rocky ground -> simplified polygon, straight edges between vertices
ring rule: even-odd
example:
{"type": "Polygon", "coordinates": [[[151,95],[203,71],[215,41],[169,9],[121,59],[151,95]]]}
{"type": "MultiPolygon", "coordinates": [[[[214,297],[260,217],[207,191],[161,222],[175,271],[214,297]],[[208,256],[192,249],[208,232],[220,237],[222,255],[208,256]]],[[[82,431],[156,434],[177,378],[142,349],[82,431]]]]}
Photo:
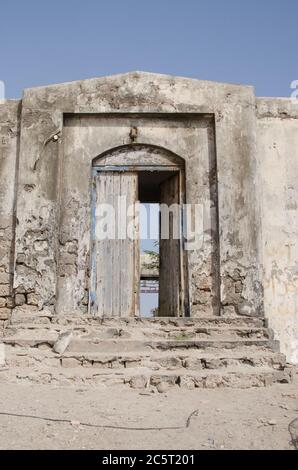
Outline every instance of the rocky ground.
{"type": "Polygon", "coordinates": [[[183,449],[294,449],[289,430],[289,424],[298,417],[298,373],[294,373],[294,382],[290,384],[276,384],[271,387],[242,390],[238,389],[198,389],[192,390],[172,388],[162,394],[156,391],[131,389],[122,385],[108,386],[103,385],[73,387],[20,383],[8,383],[2,379],[0,371],[0,449],[183,449]]]}

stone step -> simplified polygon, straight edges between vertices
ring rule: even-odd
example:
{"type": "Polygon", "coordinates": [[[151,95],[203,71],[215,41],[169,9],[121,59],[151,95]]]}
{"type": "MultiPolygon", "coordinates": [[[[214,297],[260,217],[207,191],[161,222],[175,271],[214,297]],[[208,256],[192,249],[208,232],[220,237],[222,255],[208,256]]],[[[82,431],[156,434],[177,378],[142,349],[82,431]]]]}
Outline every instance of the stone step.
{"type": "MultiPolygon", "coordinates": [[[[192,388],[237,387],[265,386],[275,382],[289,382],[290,373],[284,356],[279,353],[279,343],[273,340],[272,330],[266,328],[264,319],[243,317],[224,318],[220,317],[182,318],[97,318],[85,316],[58,317],[44,312],[35,312],[15,310],[10,324],[5,330],[0,340],[5,344],[6,363],[8,367],[7,378],[42,383],[49,382],[71,384],[85,383],[93,385],[100,384],[127,383],[136,388],[152,388],[160,385],[192,388]],[[72,331],[72,338],[65,352],[60,355],[55,353],[52,348],[61,333],[72,331]]],[[[2,371],[0,377],[2,381],[6,373],[2,371]]]]}
{"type": "MultiPolygon", "coordinates": [[[[77,337],[98,340],[115,338],[121,340],[129,338],[140,339],[171,339],[175,340],[202,339],[219,339],[223,338],[228,339],[272,339],[273,335],[270,329],[263,328],[227,326],[223,328],[219,326],[209,326],[205,327],[199,326],[193,326],[189,327],[185,326],[178,327],[166,326],[160,326],[157,328],[143,328],[141,324],[139,328],[120,328],[101,326],[93,326],[95,327],[81,325],[69,329],[77,337]]],[[[53,325],[17,324],[8,326],[3,333],[2,337],[18,336],[20,339],[31,338],[36,335],[44,337],[48,335],[50,339],[54,339],[63,331],[67,331],[65,328],[58,325],[53,325]]]]}
{"type": "Polygon", "coordinates": [[[12,325],[21,324],[42,324],[66,326],[79,326],[86,325],[92,327],[97,325],[121,327],[126,326],[139,328],[141,326],[151,328],[168,325],[176,327],[183,326],[191,326],[204,327],[217,325],[221,327],[229,326],[246,327],[264,327],[265,319],[254,317],[221,317],[217,316],[189,318],[165,318],[147,318],[137,317],[125,318],[111,317],[103,318],[85,315],[63,316],[54,315],[47,312],[31,312],[15,309],[10,320],[12,325]]]}
{"type": "MultiPolygon", "coordinates": [[[[169,340],[165,339],[161,340],[135,340],[125,339],[121,340],[117,339],[86,339],[74,337],[68,346],[67,351],[78,352],[110,352],[125,353],[129,351],[180,350],[187,350],[191,349],[200,350],[234,350],[245,347],[250,348],[257,348],[257,349],[278,351],[279,345],[277,341],[265,339],[227,339],[223,338],[219,339],[199,340],[169,340]]],[[[48,334],[44,336],[33,335],[30,337],[23,337],[22,335],[12,336],[6,336],[0,339],[3,343],[17,347],[48,348],[52,348],[59,334],[48,334]]]]}
{"type": "Polygon", "coordinates": [[[286,365],[286,360],[284,355],[280,353],[275,353],[270,351],[256,352],[242,350],[210,353],[203,353],[191,350],[187,352],[169,352],[138,353],[114,354],[81,352],[83,353],[66,352],[62,355],[58,355],[51,351],[35,349],[36,348],[16,350],[12,347],[6,347],[6,364],[10,367],[33,367],[39,364],[46,366],[72,368],[72,367],[115,368],[149,367],[152,371],[162,369],[171,370],[184,368],[193,370],[212,369],[219,369],[234,366],[246,365],[252,367],[266,366],[278,370],[282,370],[286,365]]]}
{"type": "Polygon", "coordinates": [[[262,387],[276,383],[289,383],[291,380],[291,374],[289,369],[281,370],[275,370],[265,367],[261,367],[254,369],[248,366],[241,366],[237,367],[228,367],[222,371],[207,370],[199,371],[190,371],[183,369],[171,371],[152,372],[149,368],[142,367],[127,369],[99,369],[97,370],[80,368],[76,367],[72,369],[63,368],[59,369],[49,368],[44,367],[41,369],[33,370],[30,368],[16,368],[1,373],[0,378],[1,381],[16,380],[38,383],[52,383],[62,385],[71,385],[88,384],[92,385],[103,384],[109,385],[118,384],[129,384],[131,387],[141,389],[153,389],[163,384],[167,387],[179,387],[191,389],[198,388],[215,388],[224,387],[239,388],[262,387]]]}
{"type": "Polygon", "coordinates": [[[169,340],[165,339],[161,340],[100,340],[74,339],[70,344],[67,351],[82,352],[80,351],[101,352],[115,352],[140,351],[145,350],[149,351],[160,350],[166,351],[173,350],[180,350],[199,349],[203,350],[210,349],[235,349],[242,346],[251,347],[259,347],[267,349],[271,349],[277,346],[274,341],[263,339],[235,339],[195,340],[169,340]]]}

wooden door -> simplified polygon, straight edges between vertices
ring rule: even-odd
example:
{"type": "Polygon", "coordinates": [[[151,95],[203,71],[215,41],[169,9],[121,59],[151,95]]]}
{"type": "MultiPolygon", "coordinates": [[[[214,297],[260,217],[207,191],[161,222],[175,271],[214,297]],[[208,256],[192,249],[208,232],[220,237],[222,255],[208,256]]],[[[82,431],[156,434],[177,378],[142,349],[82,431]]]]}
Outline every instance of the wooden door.
{"type": "Polygon", "coordinates": [[[127,317],[139,314],[139,280],[140,276],[139,257],[139,232],[137,211],[138,187],[138,177],[136,172],[101,171],[95,168],[93,174],[92,219],[92,252],[90,310],[92,314],[100,316],[127,317]],[[114,223],[110,222],[108,233],[105,239],[98,235],[101,231],[98,224],[103,224],[98,215],[103,215],[103,206],[99,204],[106,204],[114,209],[114,223]],[[130,232],[134,232],[134,239],[127,236],[127,226],[134,227],[130,232]],[[130,212],[127,211],[130,206],[130,212]]]}
{"type": "Polygon", "coordinates": [[[169,208],[169,217],[167,220],[166,211],[164,217],[161,205],[161,220],[160,229],[161,233],[160,242],[160,257],[159,280],[159,305],[158,316],[173,317],[182,315],[182,293],[181,272],[182,268],[181,257],[181,209],[177,208],[180,203],[180,174],[176,173],[161,184],[161,195],[160,202],[169,208]],[[176,205],[176,210],[171,211],[170,209],[173,204],[176,205]],[[167,224],[169,220],[169,230],[162,224],[167,224]],[[179,233],[179,238],[176,237],[179,233]]]}

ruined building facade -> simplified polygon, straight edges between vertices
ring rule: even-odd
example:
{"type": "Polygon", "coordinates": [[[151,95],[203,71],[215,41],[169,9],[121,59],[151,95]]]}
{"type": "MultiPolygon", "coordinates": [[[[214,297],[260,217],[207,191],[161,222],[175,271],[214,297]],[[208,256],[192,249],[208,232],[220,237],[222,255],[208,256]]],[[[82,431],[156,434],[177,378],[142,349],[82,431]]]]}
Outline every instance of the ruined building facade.
{"type": "Polygon", "coordinates": [[[165,242],[161,252],[160,293],[164,316],[220,317],[265,317],[290,362],[298,362],[298,327],[297,298],[298,276],[297,218],[298,182],[298,105],[291,99],[256,98],[253,87],[211,82],[138,72],[24,90],[22,100],[7,100],[0,103],[0,319],[3,327],[9,323],[13,311],[17,308],[32,312],[50,311],[53,315],[138,316],[138,247],[136,242],[125,241],[110,248],[108,240],[99,246],[93,236],[93,220],[97,202],[110,202],[115,195],[125,196],[132,201],[199,204],[203,209],[204,244],[192,250],[184,250],[182,243],[165,242]]]}

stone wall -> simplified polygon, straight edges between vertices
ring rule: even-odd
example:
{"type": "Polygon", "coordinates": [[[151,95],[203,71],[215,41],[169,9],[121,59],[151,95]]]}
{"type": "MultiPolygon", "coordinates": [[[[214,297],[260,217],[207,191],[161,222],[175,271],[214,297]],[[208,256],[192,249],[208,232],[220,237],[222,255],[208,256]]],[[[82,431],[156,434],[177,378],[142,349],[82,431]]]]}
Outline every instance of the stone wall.
{"type": "Polygon", "coordinates": [[[129,149],[131,128],[138,129],[138,135],[134,144],[136,150],[139,142],[149,164],[153,164],[156,158],[157,149],[166,149],[183,158],[186,175],[186,203],[201,204],[204,209],[204,243],[197,249],[187,251],[190,295],[193,316],[219,314],[219,269],[216,188],[209,185],[211,180],[216,185],[214,120],[209,116],[166,115],[159,117],[136,115],[131,118],[120,113],[116,116],[88,116],[80,114],[69,116],[65,119],[63,131],[63,164],[61,170],[61,186],[59,236],[59,264],[57,296],[57,310],[60,314],[84,310],[85,291],[88,284],[86,268],[89,264],[90,254],[90,195],[91,191],[90,172],[93,160],[102,153],[125,144],[127,156],[137,154],[131,159],[137,164],[139,157],[138,152],[129,149]],[[150,152],[150,146],[154,145],[154,152],[150,152]]]}
{"type": "Polygon", "coordinates": [[[281,345],[281,351],[285,353],[289,361],[298,363],[298,104],[289,99],[258,99],[258,145],[257,149],[258,161],[258,182],[259,198],[262,204],[262,242],[264,301],[265,315],[269,323],[281,345]]]}
{"type": "Polygon", "coordinates": [[[30,310],[50,310],[57,313],[85,312],[88,304],[88,272],[90,261],[90,182],[92,161],[102,153],[131,142],[131,128],[137,128],[135,143],[156,146],[172,151],[184,159],[186,170],[186,193],[188,201],[206,204],[207,209],[204,230],[206,244],[202,252],[189,254],[192,315],[208,314],[265,316],[281,343],[281,348],[291,362],[298,362],[297,302],[298,282],[298,219],[297,215],[298,187],[298,106],[290,99],[256,99],[252,87],[232,85],[137,72],[25,90],[22,101],[5,101],[0,104],[0,327],[5,324],[14,305],[30,310]]]}
{"type": "MultiPolygon", "coordinates": [[[[63,173],[63,166],[70,147],[65,146],[65,136],[71,131],[64,126],[68,115],[102,116],[101,123],[90,127],[82,121],[82,130],[74,136],[73,146],[76,150],[76,164],[73,168],[74,183],[84,175],[86,180],[90,176],[85,163],[91,164],[91,158],[118,145],[125,144],[129,138],[129,128],[116,124],[116,133],[110,126],[111,138],[104,117],[108,115],[127,117],[143,112],[155,119],[164,115],[185,116],[190,123],[193,116],[210,116],[214,124],[210,132],[201,131],[203,141],[208,137],[208,144],[193,150],[193,136],[185,136],[179,143],[179,132],[168,132],[163,138],[155,123],[141,129],[137,142],[159,145],[167,149],[181,149],[177,153],[188,161],[186,172],[191,183],[186,189],[186,194],[191,193],[209,202],[209,213],[212,222],[206,230],[206,239],[218,238],[218,253],[214,256],[214,244],[209,244],[209,261],[202,260],[203,265],[194,263],[193,285],[197,286],[198,294],[194,296],[196,307],[193,314],[208,313],[208,305],[226,315],[236,314],[263,316],[262,289],[259,277],[259,252],[258,229],[259,225],[255,183],[256,165],[256,134],[255,97],[252,87],[231,85],[138,72],[25,90],[22,103],[19,183],[18,187],[17,210],[18,223],[16,233],[16,267],[14,281],[16,292],[25,295],[26,302],[32,299],[38,308],[56,310],[59,258],[70,260],[83,255],[79,247],[61,243],[61,223],[65,206],[61,201],[65,193],[63,185],[67,182],[67,174],[63,173]],[[85,152],[81,135],[90,131],[89,150],[85,152]],[[212,269],[222,281],[210,283],[209,274],[212,269]],[[104,143],[99,126],[107,127],[104,143]],[[209,160],[211,166],[206,173],[205,165],[209,160]],[[216,289],[217,293],[216,302],[213,294],[216,289]]],[[[83,292],[87,288],[81,275],[75,283],[81,282],[80,289],[71,301],[85,302],[83,292]]],[[[78,217],[86,211],[86,200],[79,202],[78,217]]],[[[76,210],[77,202],[73,197],[69,202],[76,210]]],[[[64,307],[69,310],[70,304],[64,307]]]]}
{"type": "Polygon", "coordinates": [[[14,305],[13,302],[12,281],[13,277],[13,263],[15,220],[14,214],[15,198],[16,176],[16,169],[19,140],[19,119],[20,101],[7,100],[0,103],[0,327],[4,325],[7,320],[14,305]]]}

